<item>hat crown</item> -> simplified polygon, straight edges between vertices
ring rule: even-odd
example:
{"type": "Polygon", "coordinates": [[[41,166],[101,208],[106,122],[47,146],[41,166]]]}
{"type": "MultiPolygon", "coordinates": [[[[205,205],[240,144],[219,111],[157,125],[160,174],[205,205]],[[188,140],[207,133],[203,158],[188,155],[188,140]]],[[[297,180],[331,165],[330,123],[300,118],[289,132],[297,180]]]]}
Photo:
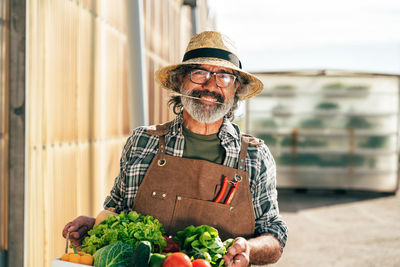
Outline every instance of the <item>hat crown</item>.
{"type": "Polygon", "coordinates": [[[191,39],[188,45],[185,53],[189,51],[201,48],[215,48],[224,50],[228,51],[237,56],[237,51],[236,47],[234,43],[230,38],[223,34],[219,32],[213,31],[204,31],[204,32],[194,35],[191,39]]]}

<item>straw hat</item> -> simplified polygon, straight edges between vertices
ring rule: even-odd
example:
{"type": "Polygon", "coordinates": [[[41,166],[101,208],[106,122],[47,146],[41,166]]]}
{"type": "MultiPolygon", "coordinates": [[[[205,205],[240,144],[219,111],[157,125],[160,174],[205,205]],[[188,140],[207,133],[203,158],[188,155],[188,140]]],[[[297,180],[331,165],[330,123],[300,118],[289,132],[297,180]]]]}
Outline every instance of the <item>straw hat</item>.
{"type": "Polygon", "coordinates": [[[259,94],[263,89],[264,85],[257,77],[241,69],[241,63],[237,56],[235,45],[233,43],[228,37],[218,32],[212,31],[205,31],[192,37],[187,47],[182,63],[164,67],[155,72],[155,80],[164,88],[172,91],[172,88],[169,75],[169,71],[173,70],[181,65],[194,64],[205,64],[230,68],[239,72],[242,77],[248,83],[240,85],[238,95],[240,100],[244,100],[259,94]]]}

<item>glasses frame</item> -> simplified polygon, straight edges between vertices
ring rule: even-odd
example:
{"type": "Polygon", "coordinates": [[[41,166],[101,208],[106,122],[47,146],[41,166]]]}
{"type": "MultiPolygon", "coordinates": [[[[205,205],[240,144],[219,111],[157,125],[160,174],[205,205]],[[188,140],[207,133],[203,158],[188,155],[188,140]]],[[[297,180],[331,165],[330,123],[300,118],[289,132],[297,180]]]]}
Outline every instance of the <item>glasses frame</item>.
{"type": "Polygon", "coordinates": [[[232,86],[235,90],[236,89],[239,87],[240,82],[237,76],[231,73],[221,72],[214,72],[204,69],[198,68],[194,68],[190,70],[189,71],[189,75],[190,81],[196,84],[202,85],[206,85],[213,75],[215,80],[216,85],[220,88],[232,88],[228,86],[224,87],[223,87],[218,84],[217,75],[220,74],[228,75],[233,77],[233,81],[232,86]],[[197,70],[203,71],[208,73],[209,75],[205,82],[201,83],[200,83],[193,81],[192,76],[192,72],[195,71],[199,71],[197,70]]]}

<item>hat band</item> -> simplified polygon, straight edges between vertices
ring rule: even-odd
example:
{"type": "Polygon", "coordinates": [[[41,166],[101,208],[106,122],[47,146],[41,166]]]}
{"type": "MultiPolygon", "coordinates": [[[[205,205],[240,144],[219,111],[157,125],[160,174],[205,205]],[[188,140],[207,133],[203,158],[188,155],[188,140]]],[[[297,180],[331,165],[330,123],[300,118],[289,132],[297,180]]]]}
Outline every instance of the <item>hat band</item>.
{"type": "Polygon", "coordinates": [[[197,49],[191,50],[185,53],[185,54],[182,61],[186,61],[193,58],[209,57],[222,59],[228,61],[232,63],[236,66],[241,69],[242,67],[241,63],[237,56],[230,52],[225,50],[214,48],[199,48],[197,49]]]}

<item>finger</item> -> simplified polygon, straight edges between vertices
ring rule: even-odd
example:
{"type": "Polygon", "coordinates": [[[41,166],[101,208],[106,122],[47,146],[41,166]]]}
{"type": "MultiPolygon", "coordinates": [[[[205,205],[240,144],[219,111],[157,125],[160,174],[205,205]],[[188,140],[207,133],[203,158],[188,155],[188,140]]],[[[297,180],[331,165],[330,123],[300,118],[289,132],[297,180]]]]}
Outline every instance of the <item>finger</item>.
{"type": "Polygon", "coordinates": [[[69,231],[68,230],[70,227],[72,222],[70,222],[66,224],[62,232],[63,237],[66,238],[67,234],[69,231]]]}
{"type": "Polygon", "coordinates": [[[71,236],[69,236],[71,241],[76,240],[78,240],[80,238],[80,234],[77,232],[71,232],[70,235],[71,236]]]}
{"type": "Polygon", "coordinates": [[[86,234],[88,230],[88,227],[85,225],[81,227],[75,232],[78,232],[79,233],[79,237],[84,237],[86,234]]]}
{"type": "Polygon", "coordinates": [[[76,220],[75,220],[71,222],[70,221],[70,225],[68,229],[68,232],[73,232],[77,230],[81,225],[81,223],[76,220]]]}
{"type": "Polygon", "coordinates": [[[248,266],[249,264],[249,260],[245,253],[241,253],[239,254],[238,254],[234,257],[232,267],[237,266],[237,267],[242,266],[248,266]]]}
{"type": "Polygon", "coordinates": [[[72,244],[78,249],[79,249],[81,244],[80,240],[70,240],[71,244],[72,244]]]}
{"type": "Polygon", "coordinates": [[[88,228],[87,226],[83,226],[81,227],[75,231],[74,232],[70,232],[70,239],[74,239],[77,240],[81,239],[86,235],[88,228]]]}
{"type": "Polygon", "coordinates": [[[237,246],[235,247],[240,247],[240,250],[243,251],[246,249],[247,245],[247,240],[241,237],[239,237],[234,240],[234,244],[233,245],[237,246]]]}
{"type": "Polygon", "coordinates": [[[232,266],[233,261],[233,257],[230,256],[226,254],[226,255],[223,256],[223,258],[225,262],[225,266],[232,266]]]}
{"type": "Polygon", "coordinates": [[[231,247],[229,247],[226,254],[227,254],[233,258],[236,254],[240,253],[246,250],[246,246],[245,243],[243,243],[241,239],[239,239],[239,238],[235,240],[231,247]]]}

